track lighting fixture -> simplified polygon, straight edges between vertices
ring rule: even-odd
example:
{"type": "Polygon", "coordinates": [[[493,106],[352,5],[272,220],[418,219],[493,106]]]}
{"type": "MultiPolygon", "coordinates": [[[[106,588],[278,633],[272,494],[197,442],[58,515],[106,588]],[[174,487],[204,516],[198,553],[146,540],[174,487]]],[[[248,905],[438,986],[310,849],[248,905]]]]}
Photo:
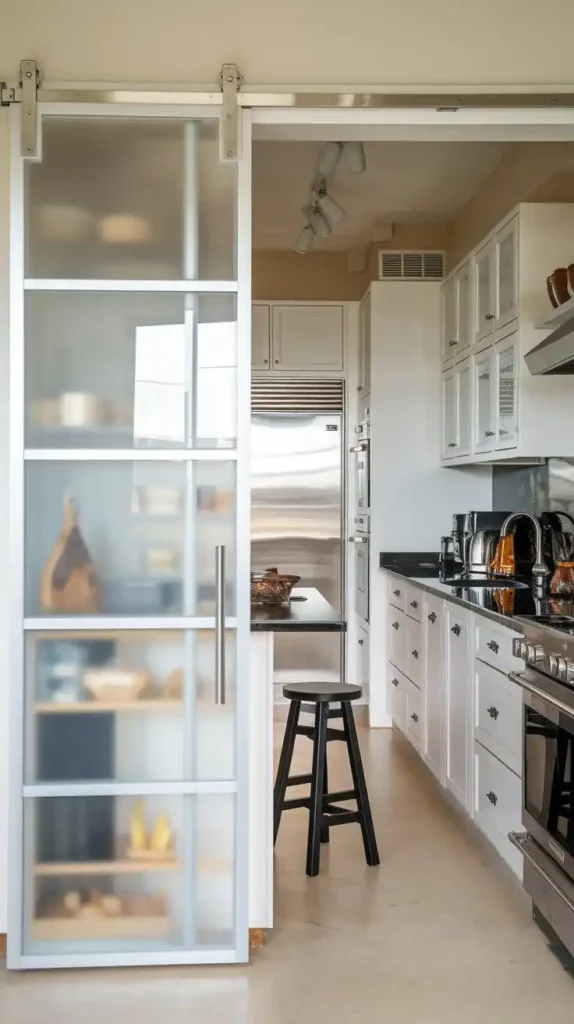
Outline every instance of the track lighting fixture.
{"type": "Polygon", "coordinates": [[[347,142],[344,147],[347,166],[350,173],[357,174],[361,174],[365,172],[366,168],[366,159],[365,150],[363,144],[359,142],[347,142]]]}
{"type": "Polygon", "coordinates": [[[315,233],[311,225],[307,224],[302,228],[297,237],[294,247],[294,251],[299,254],[304,254],[308,253],[313,243],[315,237],[315,233]]]}
{"type": "Polygon", "coordinates": [[[308,212],[309,223],[315,235],[320,238],[328,237],[331,233],[332,229],[328,219],[321,210],[318,203],[314,202],[308,212]]]}
{"type": "Polygon", "coordinates": [[[335,172],[342,154],[344,146],[341,142],[327,142],[319,159],[318,170],[319,175],[323,178],[329,177],[335,172]]]}
{"type": "Polygon", "coordinates": [[[316,184],[315,193],[317,200],[317,205],[322,213],[327,219],[332,226],[344,220],[346,216],[346,212],[334,198],[328,194],[326,180],[321,180],[316,184]]]}

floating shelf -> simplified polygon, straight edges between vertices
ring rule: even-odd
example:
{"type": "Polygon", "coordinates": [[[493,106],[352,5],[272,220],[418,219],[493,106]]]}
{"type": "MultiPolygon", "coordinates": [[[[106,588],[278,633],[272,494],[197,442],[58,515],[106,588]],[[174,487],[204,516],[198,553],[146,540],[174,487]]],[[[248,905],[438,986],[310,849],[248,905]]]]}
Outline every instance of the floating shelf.
{"type": "Polygon", "coordinates": [[[34,876],[40,877],[89,876],[114,875],[126,875],[156,872],[173,872],[181,870],[181,862],[175,858],[159,858],[139,859],[123,858],[125,859],[85,862],[61,862],[39,863],[34,866],[34,876]]]}
{"type": "Polygon", "coordinates": [[[44,942],[95,940],[148,939],[152,938],[167,939],[173,927],[172,919],[167,916],[134,916],[104,917],[84,920],[64,917],[36,918],[31,923],[31,936],[35,941],[44,942]]]}
{"type": "Polygon", "coordinates": [[[178,699],[151,699],[145,700],[118,702],[92,701],[81,701],[69,703],[47,702],[39,702],[34,704],[34,710],[36,714],[48,714],[53,715],[60,714],[127,713],[183,712],[183,701],[178,699]]]}
{"type": "Polygon", "coordinates": [[[548,313],[544,320],[537,322],[535,326],[538,329],[554,329],[567,323],[574,320],[574,297],[573,297],[548,313]]]}

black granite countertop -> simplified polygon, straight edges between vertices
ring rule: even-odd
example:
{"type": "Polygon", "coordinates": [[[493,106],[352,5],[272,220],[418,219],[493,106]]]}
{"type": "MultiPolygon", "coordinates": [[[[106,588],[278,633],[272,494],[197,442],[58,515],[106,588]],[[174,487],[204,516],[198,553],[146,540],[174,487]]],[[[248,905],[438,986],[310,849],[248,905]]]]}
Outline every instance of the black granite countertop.
{"type": "Polygon", "coordinates": [[[296,632],[346,632],[346,622],[316,588],[294,588],[289,605],[251,605],[251,631],[296,632]]]}
{"type": "MultiPolygon", "coordinates": [[[[421,572],[421,564],[414,558],[410,560],[402,555],[392,555],[381,553],[380,568],[396,576],[409,581],[430,593],[446,599],[511,627],[513,620],[518,620],[524,616],[555,614],[574,615],[574,600],[550,595],[542,599],[535,598],[533,591],[530,587],[516,589],[505,587],[486,588],[465,586],[462,580],[458,586],[446,585],[442,580],[438,569],[421,572]]],[[[515,628],[520,628],[518,621],[515,628]]]]}

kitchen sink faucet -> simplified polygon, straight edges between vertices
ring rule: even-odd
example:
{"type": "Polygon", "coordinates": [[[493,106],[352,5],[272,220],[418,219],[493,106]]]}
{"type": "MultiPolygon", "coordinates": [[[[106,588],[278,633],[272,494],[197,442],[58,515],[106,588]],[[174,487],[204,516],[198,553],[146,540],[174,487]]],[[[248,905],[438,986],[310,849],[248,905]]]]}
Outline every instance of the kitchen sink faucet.
{"type": "Polygon", "coordinates": [[[517,519],[522,518],[526,518],[533,524],[535,532],[536,548],[535,563],[532,569],[532,574],[535,590],[538,596],[544,592],[544,583],[545,577],[549,575],[549,570],[544,561],[543,552],[543,540],[541,524],[535,516],[526,512],[514,512],[509,515],[504,522],[501,528],[500,535],[501,539],[508,535],[510,525],[517,519]]]}

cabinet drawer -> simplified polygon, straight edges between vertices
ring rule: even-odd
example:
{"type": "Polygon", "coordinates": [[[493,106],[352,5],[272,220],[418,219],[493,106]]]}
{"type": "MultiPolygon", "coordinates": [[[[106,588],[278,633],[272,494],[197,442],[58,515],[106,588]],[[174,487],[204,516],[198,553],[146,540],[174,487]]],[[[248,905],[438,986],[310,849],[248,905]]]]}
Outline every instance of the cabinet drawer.
{"type": "Polygon", "coordinates": [[[389,598],[390,604],[399,609],[405,612],[407,589],[406,584],[402,583],[397,577],[389,576],[389,598]]]}
{"type": "Polygon", "coordinates": [[[507,676],[476,659],[475,667],[475,738],[518,775],[522,775],[522,699],[521,690],[510,681],[507,676]]]}
{"type": "Polygon", "coordinates": [[[403,670],[408,677],[416,686],[420,688],[422,680],[422,665],[423,661],[422,642],[422,628],[421,623],[405,617],[404,658],[403,670]]]}
{"type": "Polygon", "coordinates": [[[422,746],[422,705],[420,693],[412,684],[407,687],[406,716],[406,722],[405,733],[408,738],[419,752],[422,746]]]}
{"type": "Polygon", "coordinates": [[[522,788],[521,781],[516,774],[503,764],[480,744],[475,743],[475,809],[481,819],[500,835],[506,838],[509,831],[520,829],[522,802],[522,788]]]}
{"type": "Polygon", "coordinates": [[[511,670],[519,671],[523,669],[523,661],[512,654],[512,640],[523,635],[477,615],[475,621],[475,653],[476,657],[505,673],[511,670]]]}
{"type": "Polygon", "coordinates": [[[421,620],[422,598],[422,593],[418,588],[408,585],[406,586],[406,605],[405,610],[408,616],[420,622],[421,620]]]}
{"type": "Polygon", "coordinates": [[[409,688],[409,683],[406,677],[393,665],[389,663],[388,670],[388,675],[391,692],[391,700],[392,716],[394,724],[404,732],[406,731],[407,709],[407,695],[409,688]]]}
{"type": "Polygon", "coordinates": [[[406,654],[405,656],[407,638],[405,625],[406,617],[401,611],[393,607],[389,607],[388,635],[389,661],[402,671],[406,666],[406,654]]]}

